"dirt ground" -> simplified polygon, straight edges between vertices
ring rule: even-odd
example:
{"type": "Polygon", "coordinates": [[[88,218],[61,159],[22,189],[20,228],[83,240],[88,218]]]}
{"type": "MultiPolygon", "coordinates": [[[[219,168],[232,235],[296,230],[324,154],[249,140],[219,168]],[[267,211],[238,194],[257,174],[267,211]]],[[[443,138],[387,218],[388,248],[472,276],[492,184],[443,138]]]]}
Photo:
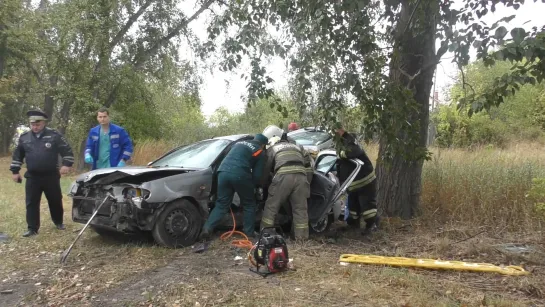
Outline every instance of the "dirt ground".
{"type": "MultiPolygon", "coordinates": [[[[541,254],[545,247],[542,242],[518,238],[517,243],[534,247],[536,252],[525,254],[510,254],[493,247],[500,243],[515,242],[504,236],[494,239],[488,231],[477,235],[456,231],[445,231],[432,235],[410,227],[399,230],[380,231],[371,241],[361,240],[355,232],[344,232],[337,238],[318,236],[303,244],[289,243],[289,252],[296,270],[263,278],[249,271],[245,250],[239,250],[217,239],[205,254],[194,254],[190,248],[177,250],[161,257],[163,262],[147,268],[141,262],[147,260],[140,257],[128,258],[116,262],[116,255],[102,255],[98,252],[87,251],[85,246],[76,246],[64,267],[58,263],[59,254],[38,252],[29,256],[39,258],[43,268],[30,271],[21,268],[2,276],[9,278],[0,283],[0,290],[13,290],[13,293],[0,295],[0,306],[307,306],[311,305],[324,306],[545,306],[545,254],[541,254]],[[438,271],[353,264],[345,266],[339,264],[339,256],[344,253],[368,254],[409,257],[426,257],[498,264],[523,265],[531,274],[524,276],[508,276],[492,273],[438,271]],[[100,284],[101,268],[110,266],[112,262],[133,272],[120,279],[100,284]],[[94,258],[82,257],[82,253],[94,253],[94,258]],[[239,255],[243,260],[233,260],[239,255]]],[[[130,242],[122,237],[109,241],[90,233],[90,240],[97,240],[107,244],[122,246],[136,244],[142,249],[155,248],[151,242],[130,242]]],[[[10,244],[1,244],[0,249],[3,258],[10,244]]]]}

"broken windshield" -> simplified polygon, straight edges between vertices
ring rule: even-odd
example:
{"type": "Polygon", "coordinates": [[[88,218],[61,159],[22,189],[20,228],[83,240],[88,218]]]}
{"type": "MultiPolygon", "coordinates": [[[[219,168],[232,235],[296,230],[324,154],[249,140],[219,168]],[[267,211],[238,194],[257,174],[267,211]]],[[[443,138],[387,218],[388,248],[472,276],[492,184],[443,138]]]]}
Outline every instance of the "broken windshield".
{"type": "Polygon", "coordinates": [[[215,139],[211,140],[208,140],[195,143],[185,146],[175,151],[156,161],[149,166],[153,167],[175,167],[198,168],[205,168],[209,167],[221,152],[229,145],[231,141],[223,139],[215,139]]]}

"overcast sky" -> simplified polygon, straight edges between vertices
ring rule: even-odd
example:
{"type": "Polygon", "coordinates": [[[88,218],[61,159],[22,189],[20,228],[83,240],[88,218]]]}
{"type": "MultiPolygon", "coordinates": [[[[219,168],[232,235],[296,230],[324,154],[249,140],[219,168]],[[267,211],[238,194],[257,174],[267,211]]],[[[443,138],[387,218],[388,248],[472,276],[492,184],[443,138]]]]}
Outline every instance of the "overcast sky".
{"type": "MultiPolygon", "coordinates": [[[[241,71],[230,73],[222,73],[217,68],[210,71],[206,71],[203,76],[203,83],[201,87],[200,94],[203,101],[202,111],[207,116],[211,115],[219,106],[226,106],[230,112],[238,112],[242,110],[244,106],[241,96],[246,95],[246,81],[240,78],[241,71]]],[[[512,8],[506,8],[501,5],[497,5],[497,9],[495,13],[489,12],[482,20],[490,25],[503,17],[516,14],[515,18],[507,24],[503,24],[509,31],[514,27],[523,27],[528,31],[534,26],[541,26],[543,23],[541,18],[545,12],[545,4],[539,0],[536,4],[533,0],[529,0],[516,11],[512,8]]],[[[437,77],[436,90],[439,91],[439,99],[443,100],[445,91],[452,82],[452,78],[457,75],[457,69],[452,62],[452,54],[447,53],[443,58],[442,62],[438,66],[436,71],[437,77]]],[[[286,68],[283,61],[279,59],[270,63],[265,67],[271,72],[276,89],[282,89],[286,88],[286,68]]],[[[203,15],[203,17],[195,21],[190,25],[195,34],[202,39],[206,39],[206,26],[208,17],[203,15]]],[[[195,60],[195,56],[187,47],[179,51],[184,58],[195,60]]],[[[189,12],[194,10],[194,1],[184,1],[184,7],[189,12]]],[[[462,0],[457,0],[458,3],[462,3],[462,0]]],[[[472,59],[475,55],[473,49],[472,59]]]]}

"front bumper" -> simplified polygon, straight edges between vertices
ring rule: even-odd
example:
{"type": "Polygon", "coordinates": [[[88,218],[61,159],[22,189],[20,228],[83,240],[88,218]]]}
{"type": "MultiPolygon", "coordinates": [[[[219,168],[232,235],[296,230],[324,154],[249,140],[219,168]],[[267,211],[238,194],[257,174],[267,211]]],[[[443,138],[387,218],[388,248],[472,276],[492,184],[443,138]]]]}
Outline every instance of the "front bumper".
{"type": "MultiPolygon", "coordinates": [[[[130,199],[118,198],[114,200],[107,200],[98,212],[90,224],[104,227],[121,232],[130,233],[137,231],[149,231],[153,228],[156,209],[146,208],[142,208],[138,206],[130,199]]],[[[99,196],[92,197],[72,196],[73,200],[72,213],[72,220],[77,223],[86,224],[89,220],[98,206],[105,199],[99,196]]]]}

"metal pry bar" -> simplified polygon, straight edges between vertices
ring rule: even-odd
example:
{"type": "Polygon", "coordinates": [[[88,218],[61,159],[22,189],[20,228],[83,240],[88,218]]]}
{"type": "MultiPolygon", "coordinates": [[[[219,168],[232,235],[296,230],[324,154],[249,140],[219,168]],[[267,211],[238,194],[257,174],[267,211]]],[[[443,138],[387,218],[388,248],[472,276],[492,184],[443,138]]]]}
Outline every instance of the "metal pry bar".
{"type": "Polygon", "coordinates": [[[61,254],[60,262],[61,264],[65,263],[66,260],[71,251],[75,244],[79,239],[85,230],[90,224],[91,222],[97,214],[100,209],[109,198],[111,198],[115,199],[113,195],[112,195],[108,192],[106,196],[102,202],[96,209],[93,214],[83,228],[82,228],[72,244],[61,254]]]}

